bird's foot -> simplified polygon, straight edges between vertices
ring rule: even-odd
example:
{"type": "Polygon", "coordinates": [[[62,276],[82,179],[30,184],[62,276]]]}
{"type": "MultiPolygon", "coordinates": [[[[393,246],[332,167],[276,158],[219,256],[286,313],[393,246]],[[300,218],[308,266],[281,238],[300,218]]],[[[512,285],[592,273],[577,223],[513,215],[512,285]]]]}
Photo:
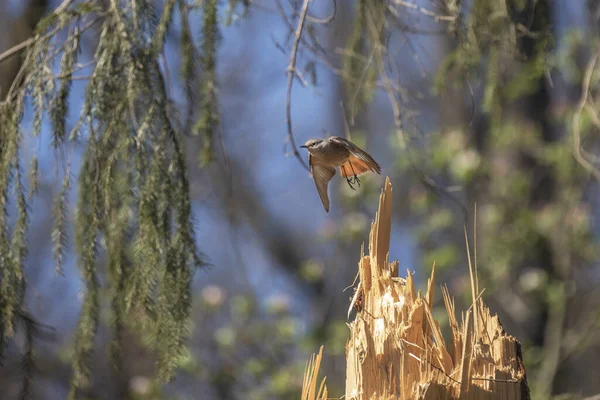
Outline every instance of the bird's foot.
{"type": "Polygon", "coordinates": [[[356,189],[354,186],[354,185],[358,185],[359,188],[361,183],[361,182],[357,175],[355,174],[354,176],[345,178],[347,179],[348,186],[349,185],[353,190],[357,190],[356,189]]]}
{"type": "Polygon", "coordinates": [[[352,177],[347,177],[347,182],[350,187],[352,190],[356,190],[357,189],[353,186],[354,182],[354,181],[352,177]]]}

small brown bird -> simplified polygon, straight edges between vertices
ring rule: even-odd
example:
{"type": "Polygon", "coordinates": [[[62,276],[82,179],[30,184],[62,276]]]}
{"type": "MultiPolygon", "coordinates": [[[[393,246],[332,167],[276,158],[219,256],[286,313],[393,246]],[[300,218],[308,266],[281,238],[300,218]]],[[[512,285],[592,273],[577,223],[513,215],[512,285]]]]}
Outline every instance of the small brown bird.
{"type": "Polygon", "coordinates": [[[348,140],[337,136],[333,136],[325,139],[309,139],[305,144],[299,147],[307,149],[309,153],[308,160],[312,175],[326,212],[329,212],[330,202],[328,196],[328,184],[336,172],[336,167],[339,167],[341,175],[346,178],[348,185],[355,191],[354,183],[360,186],[360,182],[358,175],[370,171],[380,174],[381,168],[377,163],[370,155],[348,140]]]}

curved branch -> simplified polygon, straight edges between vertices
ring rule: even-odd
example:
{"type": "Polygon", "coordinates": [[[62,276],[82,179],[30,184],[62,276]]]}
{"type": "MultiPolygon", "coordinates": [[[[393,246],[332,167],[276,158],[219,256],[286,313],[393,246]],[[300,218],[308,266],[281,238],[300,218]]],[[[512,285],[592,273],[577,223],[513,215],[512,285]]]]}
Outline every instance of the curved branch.
{"type": "Polygon", "coordinates": [[[337,11],[337,5],[336,0],[332,0],[333,6],[333,10],[332,14],[328,17],[324,19],[321,19],[307,15],[307,20],[312,23],[323,24],[328,24],[333,21],[336,15],[337,11]]]}
{"type": "MultiPolygon", "coordinates": [[[[456,15],[441,15],[429,10],[414,3],[401,0],[395,0],[392,2],[399,6],[417,11],[424,15],[429,17],[433,19],[437,22],[442,21],[454,21],[458,18],[458,14],[456,15]]],[[[388,6],[389,9],[392,10],[392,6],[388,6]]]]}
{"type": "Polygon", "coordinates": [[[573,154],[578,163],[591,173],[600,182],[600,171],[582,154],[581,143],[580,121],[582,112],[586,105],[593,71],[600,56],[600,49],[598,49],[588,64],[584,74],[580,99],[578,103],[573,117],[572,124],[574,145],[573,150],[573,154]]]}
{"type": "Polygon", "coordinates": [[[295,33],[295,37],[293,45],[289,64],[287,69],[288,75],[286,101],[286,118],[288,133],[287,139],[291,144],[294,156],[298,159],[302,166],[308,171],[310,171],[310,169],[302,158],[297,148],[293,134],[291,115],[291,96],[294,76],[296,75],[296,61],[299,44],[306,20],[308,9],[308,4],[311,0],[304,0],[298,24],[295,33]]]}

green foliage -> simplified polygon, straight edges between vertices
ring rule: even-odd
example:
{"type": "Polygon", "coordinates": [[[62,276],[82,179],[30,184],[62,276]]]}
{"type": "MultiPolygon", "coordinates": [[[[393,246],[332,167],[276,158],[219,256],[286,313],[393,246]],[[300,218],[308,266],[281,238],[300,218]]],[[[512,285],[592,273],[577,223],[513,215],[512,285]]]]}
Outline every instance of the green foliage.
{"type": "Polygon", "coordinates": [[[185,86],[185,93],[188,106],[188,112],[186,117],[185,126],[189,126],[194,113],[194,106],[197,102],[196,77],[196,73],[198,66],[198,61],[199,55],[194,43],[192,30],[190,28],[188,7],[184,1],[179,1],[179,11],[181,20],[180,29],[181,29],[179,49],[181,53],[180,60],[180,74],[185,86]]]}
{"type": "MultiPolygon", "coordinates": [[[[199,339],[202,343],[202,351],[190,352],[194,360],[186,363],[197,366],[189,370],[190,375],[209,381],[219,398],[245,398],[249,399],[294,398],[300,395],[305,358],[297,356],[298,348],[306,343],[306,334],[302,334],[302,320],[293,315],[290,308],[291,300],[287,295],[281,294],[270,297],[262,305],[254,296],[249,294],[228,296],[220,286],[211,286],[204,289],[195,307],[195,319],[203,326],[203,333],[199,339]],[[209,368],[197,368],[204,364],[209,368]]],[[[345,336],[338,336],[338,346],[344,344],[345,336]]],[[[347,335],[347,329],[343,323],[339,330],[347,335]]]]}
{"type": "Polygon", "coordinates": [[[369,3],[379,3],[366,0],[359,0],[358,3],[352,32],[348,38],[343,59],[343,73],[346,96],[349,106],[350,112],[352,117],[373,99],[375,91],[375,85],[377,77],[377,70],[374,58],[374,51],[373,47],[380,45],[379,38],[373,37],[368,29],[368,19],[370,14],[369,3]]]}
{"type": "MultiPolygon", "coordinates": [[[[58,147],[63,141],[66,135],[66,119],[68,115],[68,101],[72,80],[73,69],[77,59],[78,39],[74,39],[72,44],[65,49],[61,60],[60,67],[61,85],[50,105],[49,110],[54,135],[53,142],[53,147],[58,147]]],[[[75,32],[73,30],[71,37],[75,32]]]]}
{"type": "Polygon", "coordinates": [[[217,46],[219,39],[219,30],[217,16],[217,0],[207,0],[204,4],[204,13],[201,61],[204,75],[200,88],[201,97],[200,116],[193,130],[195,134],[201,134],[204,140],[203,149],[200,156],[200,164],[204,165],[212,160],[212,149],[213,143],[219,124],[219,120],[217,94],[217,77],[216,68],[217,46]]]}
{"type": "Polygon", "coordinates": [[[37,154],[34,154],[33,158],[32,158],[29,176],[29,185],[30,187],[28,196],[28,200],[31,202],[34,196],[37,192],[39,184],[39,164],[37,154]]]}
{"type": "Polygon", "coordinates": [[[55,227],[52,233],[53,252],[53,256],[56,262],[55,273],[62,275],[63,271],[62,268],[65,249],[68,244],[67,232],[67,204],[68,194],[70,187],[70,172],[67,170],[59,195],[55,197],[52,211],[55,227]]]}
{"type": "MultiPolygon", "coordinates": [[[[1,104],[0,109],[0,123],[3,128],[4,136],[0,142],[0,266],[0,317],[3,342],[14,334],[16,317],[21,310],[24,296],[25,284],[23,273],[23,259],[26,253],[27,208],[19,165],[18,144],[21,138],[21,134],[18,127],[20,108],[14,108],[7,104],[1,104]],[[17,201],[18,219],[12,230],[8,229],[10,225],[8,208],[11,195],[11,188],[17,201]]],[[[4,349],[0,349],[1,354],[4,349]]]]}
{"type": "Polygon", "coordinates": [[[250,0],[228,0],[228,7],[227,16],[225,22],[225,26],[230,26],[236,16],[235,11],[237,7],[240,3],[242,3],[244,8],[244,11],[242,17],[246,15],[249,9],[250,5],[250,0]]]}
{"type": "Polygon", "coordinates": [[[25,352],[22,363],[22,367],[23,383],[19,399],[23,400],[31,398],[31,388],[35,366],[34,345],[34,340],[38,333],[38,328],[35,322],[26,316],[22,316],[20,321],[23,326],[25,342],[24,344],[25,352]]]}
{"type": "Polygon", "coordinates": [[[153,34],[153,46],[152,51],[153,55],[157,55],[163,50],[165,43],[169,27],[172,23],[173,15],[174,8],[177,0],[167,0],[164,4],[162,13],[155,32],[153,34]]]}
{"type": "Polygon", "coordinates": [[[32,136],[38,136],[41,131],[44,106],[48,99],[48,92],[52,90],[53,80],[50,71],[50,67],[44,55],[50,52],[50,48],[49,39],[43,40],[28,53],[29,62],[40,65],[40,67],[33,71],[30,76],[30,87],[33,106],[34,110],[33,115],[33,127],[32,136]]]}
{"type": "MultiPolygon", "coordinates": [[[[486,296],[502,295],[508,287],[530,306],[534,304],[545,312],[549,319],[560,318],[574,294],[566,291],[565,287],[575,282],[574,276],[598,260],[597,237],[591,229],[589,204],[586,199],[588,175],[573,156],[573,139],[569,136],[570,112],[554,113],[549,101],[547,76],[553,65],[564,63],[553,58],[552,47],[555,42],[548,19],[548,2],[541,2],[531,14],[531,2],[521,1],[498,2],[482,1],[474,3],[457,38],[456,46],[440,66],[436,80],[436,90],[442,94],[447,88],[447,77],[451,76],[463,83],[470,82],[483,96],[475,110],[476,123],[469,126],[447,126],[428,143],[428,154],[422,159],[438,171],[438,176],[450,185],[459,184],[461,200],[470,208],[477,202],[477,250],[480,255],[479,272],[480,286],[486,287],[486,296]]],[[[427,194],[428,200],[419,195],[413,198],[413,209],[425,218],[417,233],[421,247],[427,255],[422,262],[423,267],[428,268],[434,259],[437,266],[464,266],[464,241],[458,228],[463,222],[454,211],[449,215],[446,207],[435,199],[433,194],[427,194]]],[[[535,343],[528,336],[523,336],[528,374],[534,377],[548,365],[549,344],[535,343]]],[[[553,376],[530,383],[545,393],[553,376]]],[[[545,329],[532,323],[528,330],[545,329]]],[[[518,319],[507,306],[505,314],[518,319]]]]}
{"type": "MultiPolygon", "coordinates": [[[[21,74],[23,85],[14,85],[4,103],[0,104],[0,122],[4,130],[0,143],[0,226],[0,356],[7,342],[15,333],[15,322],[22,313],[25,285],[22,262],[26,254],[27,202],[19,161],[21,141],[20,122],[25,96],[29,95],[33,105],[33,136],[41,135],[45,115],[49,116],[53,148],[63,154],[70,147],[67,165],[61,187],[53,202],[53,253],[57,272],[61,272],[68,241],[68,213],[71,184],[71,156],[75,139],[85,144],[83,162],[79,173],[75,219],[75,248],[83,285],[83,303],[70,357],[73,368],[70,397],[74,399],[93,379],[91,364],[105,293],[110,298],[113,335],[111,353],[116,368],[122,363],[119,356],[124,331],[128,330],[146,337],[157,355],[157,377],[163,381],[171,380],[185,350],[185,342],[190,332],[191,285],[195,269],[204,263],[195,243],[188,173],[181,133],[174,123],[162,70],[159,64],[177,1],[167,1],[160,16],[145,1],[125,2],[112,0],[100,20],[94,18],[98,9],[94,2],[84,2],[46,17],[37,28],[37,36],[25,56],[21,74]],[[79,119],[69,135],[66,127],[71,83],[82,66],[77,63],[81,34],[100,21],[102,25],[94,56],[95,65],[87,86],[79,119]],[[8,213],[9,201],[14,198],[17,217],[11,227],[8,213]],[[69,26],[67,39],[60,42],[56,33],[69,26]],[[53,75],[53,65],[60,56],[59,75],[53,75]],[[107,254],[106,270],[98,262],[102,254],[107,254]]],[[[214,1],[207,12],[205,33],[213,33],[212,38],[204,39],[210,85],[214,85],[217,24],[214,1]]],[[[24,392],[28,394],[32,368],[33,340],[32,325],[25,325],[27,344],[24,392]]],[[[35,155],[31,166],[29,187],[31,200],[38,186],[38,161],[35,155]]],[[[187,61],[185,74],[190,80],[197,74],[194,62],[187,61]]],[[[217,101],[214,89],[203,103],[206,109],[217,101]]],[[[192,35],[187,32],[187,50],[193,49],[192,35]]]]}

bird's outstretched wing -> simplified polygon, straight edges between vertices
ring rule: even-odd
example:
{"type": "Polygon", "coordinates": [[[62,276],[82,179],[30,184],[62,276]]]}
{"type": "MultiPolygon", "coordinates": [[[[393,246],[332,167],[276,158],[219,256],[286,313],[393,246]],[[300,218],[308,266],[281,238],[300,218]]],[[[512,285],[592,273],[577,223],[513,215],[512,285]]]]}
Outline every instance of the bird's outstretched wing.
{"type": "Polygon", "coordinates": [[[351,142],[344,138],[334,136],[329,138],[329,140],[340,145],[342,145],[350,152],[350,156],[348,162],[340,166],[340,171],[343,177],[349,177],[355,175],[359,175],[365,172],[372,171],[380,174],[381,169],[377,162],[366,152],[351,142]]]}
{"type": "Polygon", "coordinates": [[[314,181],[319,195],[321,199],[326,212],[329,212],[330,202],[328,196],[328,184],[331,179],[335,174],[335,167],[329,167],[319,164],[313,164],[309,153],[309,163],[314,181]]]}

